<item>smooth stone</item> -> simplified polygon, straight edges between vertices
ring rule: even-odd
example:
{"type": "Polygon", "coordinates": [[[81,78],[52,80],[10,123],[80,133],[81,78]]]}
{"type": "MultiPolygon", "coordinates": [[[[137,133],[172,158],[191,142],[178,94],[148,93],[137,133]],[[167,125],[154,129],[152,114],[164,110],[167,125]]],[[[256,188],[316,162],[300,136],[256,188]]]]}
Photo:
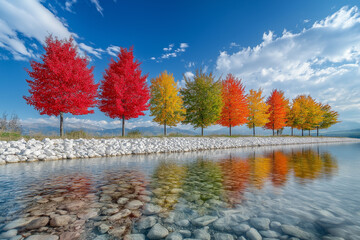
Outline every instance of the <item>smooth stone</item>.
{"type": "Polygon", "coordinates": [[[108,208],[110,209],[106,209],[102,211],[102,214],[105,215],[112,215],[120,211],[119,210],[118,208],[108,208]]]}
{"type": "Polygon", "coordinates": [[[246,237],[250,240],[262,240],[262,238],[260,234],[256,229],[252,228],[250,230],[246,232],[246,237]]]}
{"type": "Polygon", "coordinates": [[[9,230],[0,234],[0,239],[6,239],[11,238],[15,236],[16,236],[18,231],[15,229],[11,229],[13,230],[9,230]]]}
{"type": "Polygon", "coordinates": [[[157,223],[152,227],[147,235],[148,238],[151,239],[158,239],[165,238],[169,233],[169,231],[164,227],[161,224],[157,223]]]}
{"type": "Polygon", "coordinates": [[[269,224],[270,224],[270,220],[267,218],[251,218],[250,221],[251,225],[257,229],[258,230],[268,230],[270,229],[269,224]]]}
{"type": "Polygon", "coordinates": [[[215,233],[214,236],[214,240],[234,240],[234,238],[231,234],[223,233],[215,233]]]}
{"type": "Polygon", "coordinates": [[[196,226],[200,226],[203,227],[208,225],[213,222],[217,220],[219,218],[216,216],[210,216],[207,215],[191,220],[191,223],[196,226]]]}
{"type": "Polygon", "coordinates": [[[144,195],[139,195],[138,199],[143,202],[147,202],[151,201],[151,197],[144,195]]]}
{"type": "Polygon", "coordinates": [[[141,234],[130,234],[126,236],[125,236],[124,240],[145,240],[145,235],[141,234]]]}
{"type": "Polygon", "coordinates": [[[281,230],[281,223],[276,221],[272,221],[270,224],[270,228],[274,230],[281,230]]]}
{"type": "Polygon", "coordinates": [[[38,228],[46,226],[49,222],[49,217],[41,217],[33,220],[28,224],[27,224],[25,228],[28,230],[38,229],[38,228]]]}
{"type": "Polygon", "coordinates": [[[231,229],[231,225],[235,222],[232,222],[230,217],[224,217],[217,219],[212,225],[215,230],[223,232],[224,231],[230,231],[231,229]]]}
{"type": "Polygon", "coordinates": [[[137,229],[142,230],[147,229],[152,227],[156,224],[157,220],[157,218],[153,216],[149,216],[147,217],[141,218],[137,223],[137,229]]]}
{"type": "Polygon", "coordinates": [[[178,232],[184,237],[188,238],[191,237],[191,231],[187,230],[179,230],[178,232]]]}
{"type": "Polygon", "coordinates": [[[122,197],[118,199],[117,202],[118,204],[123,205],[127,203],[129,199],[124,197],[122,197]]]}
{"type": "Polygon", "coordinates": [[[345,220],[343,218],[337,217],[329,217],[325,218],[322,218],[318,220],[319,225],[320,225],[325,228],[336,227],[338,225],[342,224],[345,220]]]}
{"type": "Polygon", "coordinates": [[[291,236],[297,237],[297,238],[306,240],[311,239],[316,239],[316,238],[313,234],[306,232],[298,227],[290,225],[282,225],[281,228],[284,233],[291,236]]]}
{"type": "Polygon", "coordinates": [[[18,235],[11,237],[10,240],[20,240],[24,239],[22,235],[18,235]]]}
{"type": "Polygon", "coordinates": [[[181,227],[188,227],[190,224],[189,220],[185,219],[175,222],[175,224],[181,227]]]}
{"type": "Polygon", "coordinates": [[[107,235],[101,235],[97,236],[94,240],[108,240],[108,239],[107,235]]]}
{"type": "Polygon", "coordinates": [[[122,210],[118,213],[108,218],[108,220],[113,221],[115,221],[128,216],[132,213],[131,212],[129,209],[124,209],[122,210]]]}
{"type": "Polygon", "coordinates": [[[120,226],[122,227],[117,227],[109,230],[108,233],[109,234],[115,237],[122,239],[122,235],[124,234],[126,230],[126,226],[120,226]]]}
{"type": "Polygon", "coordinates": [[[84,201],[76,200],[77,201],[72,201],[72,202],[65,205],[64,209],[65,209],[71,212],[72,211],[78,210],[79,209],[83,207],[84,207],[85,203],[84,201]]]}
{"type": "Polygon", "coordinates": [[[49,200],[56,202],[60,202],[64,200],[64,197],[55,197],[57,198],[52,198],[49,200]]]}
{"type": "Polygon", "coordinates": [[[137,200],[133,200],[129,202],[124,206],[128,209],[133,210],[138,209],[143,206],[143,203],[141,201],[137,200]]]}
{"type": "Polygon", "coordinates": [[[56,216],[52,218],[50,222],[50,226],[57,227],[68,225],[69,223],[72,219],[72,217],[68,215],[59,215],[61,216],[56,216]]]}
{"type": "Polygon", "coordinates": [[[321,239],[324,240],[346,240],[344,238],[340,237],[329,236],[325,236],[321,239]]]}
{"type": "Polygon", "coordinates": [[[87,220],[90,219],[97,217],[99,214],[99,210],[97,209],[87,209],[85,212],[79,213],[77,215],[78,218],[87,220]]]}
{"type": "Polygon", "coordinates": [[[60,240],[74,240],[79,238],[80,236],[80,232],[65,232],[60,235],[60,240]]]}
{"type": "Polygon", "coordinates": [[[194,233],[194,237],[197,239],[205,240],[209,240],[211,239],[211,235],[208,233],[206,229],[197,229],[192,233],[194,233]]]}
{"type": "Polygon", "coordinates": [[[99,225],[98,228],[99,232],[103,234],[105,234],[110,228],[111,227],[107,225],[103,223],[99,225]]]}
{"type": "Polygon", "coordinates": [[[276,238],[280,236],[281,235],[277,232],[271,230],[268,230],[264,231],[259,231],[259,232],[263,237],[270,238],[276,238]]]}
{"type": "Polygon", "coordinates": [[[178,232],[175,232],[171,233],[167,236],[165,240],[181,240],[183,239],[182,235],[178,232]]]}
{"type": "Polygon", "coordinates": [[[160,211],[161,213],[162,208],[160,206],[149,203],[147,204],[145,204],[145,206],[143,210],[143,214],[145,215],[149,215],[158,214],[160,211]]]}
{"type": "Polygon", "coordinates": [[[8,230],[22,227],[26,225],[31,222],[34,218],[19,218],[21,219],[17,219],[5,225],[5,227],[1,230],[8,230]]]}
{"type": "Polygon", "coordinates": [[[231,229],[237,234],[242,234],[246,232],[250,229],[250,226],[246,224],[233,224],[235,225],[231,225],[231,229]]]}
{"type": "Polygon", "coordinates": [[[24,240],[58,240],[59,238],[58,236],[54,235],[32,235],[28,237],[24,240]]]}

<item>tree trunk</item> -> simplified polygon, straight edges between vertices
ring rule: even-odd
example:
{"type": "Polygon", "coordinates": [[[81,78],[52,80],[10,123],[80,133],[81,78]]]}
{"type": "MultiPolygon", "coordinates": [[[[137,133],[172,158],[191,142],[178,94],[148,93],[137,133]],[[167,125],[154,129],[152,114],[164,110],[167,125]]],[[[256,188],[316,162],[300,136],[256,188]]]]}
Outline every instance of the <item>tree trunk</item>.
{"type": "Polygon", "coordinates": [[[276,131],[278,137],[279,134],[279,130],[276,131]]]}
{"type": "Polygon", "coordinates": [[[255,124],[253,122],[253,136],[255,136],[255,124]]]}
{"type": "Polygon", "coordinates": [[[302,129],[302,136],[304,136],[304,129],[302,129]]]}
{"type": "Polygon", "coordinates": [[[125,116],[122,116],[122,137],[126,136],[125,135],[125,116]]]}
{"type": "Polygon", "coordinates": [[[308,136],[310,136],[310,128],[308,131],[308,136]]]}
{"type": "Polygon", "coordinates": [[[272,127],[273,132],[273,136],[275,136],[275,132],[274,125],[273,123],[273,129],[272,127]]]}
{"type": "Polygon", "coordinates": [[[232,136],[232,126],[230,124],[229,131],[230,136],[232,136]]]}
{"type": "Polygon", "coordinates": [[[63,137],[64,133],[63,126],[63,114],[61,111],[60,116],[60,137],[63,137]]]}
{"type": "Polygon", "coordinates": [[[201,136],[204,136],[203,126],[202,128],[201,126],[201,136]]]}
{"type": "Polygon", "coordinates": [[[166,119],[164,122],[164,136],[168,135],[167,134],[166,129],[166,119]]]}
{"type": "Polygon", "coordinates": [[[317,127],[317,138],[319,135],[319,127],[317,127]]]}
{"type": "Polygon", "coordinates": [[[291,127],[291,136],[293,136],[293,127],[291,127]]]}

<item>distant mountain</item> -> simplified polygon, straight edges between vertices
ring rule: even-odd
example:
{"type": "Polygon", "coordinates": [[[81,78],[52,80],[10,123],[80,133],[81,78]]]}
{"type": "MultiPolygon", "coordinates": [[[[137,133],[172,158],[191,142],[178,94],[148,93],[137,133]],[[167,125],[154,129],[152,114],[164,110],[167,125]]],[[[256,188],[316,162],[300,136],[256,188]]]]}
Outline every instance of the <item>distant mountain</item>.
{"type": "MultiPolygon", "coordinates": [[[[333,136],[356,137],[360,137],[360,123],[356,122],[345,121],[335,125],[328,129],[320,129],[320,136],[333,136]]],[[[82,130],[94,136],[117,136],[121,135],[122,129],[120,128],[106,129],[93,125],[89,125],[85,127],[80,127],[65,125],[65,131],[68,132],[76,130],[82,130]]],[[[24,135],[35,135],[39,133],[49,136],[57,136],[59,133],[59,127],[40,124],[32,124],[30,125],[26,125],[22,127],[24,135]]],[[[163,126],[150,126],[148,127],[136,127],[131,129],[125,128],[125,133],[136,130],[140,131],[143,136],[152,136],[163,135],[163,126]]],[[[204,128],[204,135],[229,135],[229,129],[225,127],[219,127],[221,128],[215,127],[204,128]]],[[[173,127],[174,128],[167,127],[167,134],[176,133],[186,135],[200,135],[200,129],[189,130],[173,127]]],[[[245,126],[232,127],[232,135],[252,135],[252,129],[250,129],[245,126]]],[[[272,131],[257,127],[256,130],[256,134],[264,136],[272,135],[272,131]]],[[[291,132],[290,128],[285,128],[282,134],[286,135],[290,135],[291,132]]],[[[300,135],[301,131],[294,128],[294,135],[300,135]]],[[[314,129],[311,133],[312,137],[316,135],[316,131],[314,129]]],[[[308,135],[308,131],[304,131],[304,135],[308,135]]]]}
{"type": "MultiPolygon", "coordinates": [[[[59,134],[59,127],[45,126],[22,126],[22,134],[27,135],[31,135],[42,134],[48,136],[53,136],[59,134]]],[[[122,132],[121,128],[108,129],[104,129],[98,128],[100,129],[88,128],[81,128],[65,127],[65,132],[75,131],[82,130],[85,132],[95,136],[119,136],[122,132]]],[[[131,129],[125,128],[125,133],[128,133],[130,131],[134,131],[138,130],[143,136],[150,136],[163,135],[163,127],[157,126],[150,127],[136,127],[131,129]]],[[[187,135],[197,135],[194,131],[177,128],[173,128],[167,127],[167,133],[169,134],[171,133],[187,135]]]]}

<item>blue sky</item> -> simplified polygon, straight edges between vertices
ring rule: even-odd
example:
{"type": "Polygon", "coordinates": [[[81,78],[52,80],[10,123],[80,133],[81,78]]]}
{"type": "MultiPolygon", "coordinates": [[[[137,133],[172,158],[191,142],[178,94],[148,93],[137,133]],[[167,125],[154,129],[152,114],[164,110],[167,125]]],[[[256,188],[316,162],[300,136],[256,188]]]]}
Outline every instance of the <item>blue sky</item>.
{"type": "MultiPolygon", "coordinates": [[[[39,60],[39,55],[43,53],[42,44],[46,36],[50,33],[61,38],[73,36],[79,48],[79,53],[86,53],[91,59],[90,65],[94,65],[95,82],[100,81],[110,59],[115,56],[120,47],[134,47],[134,54],[142,63],[142,71],[149,74],[149,80],[165,70],[172,73],[182,86],[183,73],[190,77],[197,67],[219,76],[231,73],[242,78],[247,90],[262,87],[266,95],[274,88],[282,88],[289,99],[299,94],[310,94],[320,101],[329,103],[340,113],[342,121],[357,121],[360,117],[360,70],[359,66],[360,52],[360,12],[357,1],[196,1],[146,1],[94,0],[0,0],[0,65],[1,79],[0,112],[15,113],[21,118],[24,124],[40,123],[58,126],[58,119],[41,115],[24,101],[22,96],[27,94],[28,87],[25,81],[28,77],[24,69],[29,67],[29,59],[39,60]]],[[[95,114],[75,117],[68,115],[67,123],[76,126],[91,125],[104,128],[119,127],[119,121],[114,121],[97,110],[95,114]]],[[[131,121],[128,127],[157,125],[147,116],[131,121]]]]}

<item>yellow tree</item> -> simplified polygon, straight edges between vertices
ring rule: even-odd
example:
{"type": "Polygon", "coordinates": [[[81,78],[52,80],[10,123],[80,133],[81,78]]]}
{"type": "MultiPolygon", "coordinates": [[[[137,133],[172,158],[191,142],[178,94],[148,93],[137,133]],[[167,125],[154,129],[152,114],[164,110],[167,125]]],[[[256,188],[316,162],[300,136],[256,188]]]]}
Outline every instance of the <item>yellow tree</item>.
{"type": "Polygon", "coordinates": [[[251,90],[247,97],[248,103],[249,112],[247,125],[248,127],[253,129],[253,134],[255,137],[255,127],[262,127],[269,121],[268,119],[270,114],[266,112],[268,112],[269,107],[264,100],[264,98],[262,95],[262,89],[257,90],[259,91],[251,90]]]}
{"type": "Polygon", "coordinates": [[[150,89],[151,91],[150,108],[151,116],[156,117],[152,120],[164,126],[164,134],[166,137],[166,126],[176,126],[180,122],[184,120],[184,116],[185,110],[183,107],[183,102],[182,98],[179,94],[179,90],[177,84],[174,80],[173,74],[169,74],[165,71],[155,78],[151,80],[151,85],[150,89]]]}
{"type": "Polygon", "coordinates": [[[309,130],[309,137],[310,135],[310,131],[316,128],[318,128],[323,120],[323,112],[321,106],[321,104],[317,102],[309,95],[308,97],[307,108],[308,112],[306,121],[307,123],[307,128],[305,128],[309,130]]]}
{"type": "Polygon", "coordinates": [[[290,117],[291,117],[291,126],[302,130],[302,137],[303,135],[303,130],[309,130],[309,136],[311,130],[319,126],[323,119],[323,113],[321,109],[321,104],[317,103],[310,95],[298,95],[293,101],[290,117]]]}
{"type": "Polygon", "coordinates": [[[316,127],[317,129],[317,136],[319,136],[319,128],[322,129],[326,129],[333,125],[340,122],[338,120],[339,115],[337,112],[332,110],[330,105],[326,104],[321,104],[321,108],[323,113],[323,119],[320,124],[320,125],[316,127]]]}

